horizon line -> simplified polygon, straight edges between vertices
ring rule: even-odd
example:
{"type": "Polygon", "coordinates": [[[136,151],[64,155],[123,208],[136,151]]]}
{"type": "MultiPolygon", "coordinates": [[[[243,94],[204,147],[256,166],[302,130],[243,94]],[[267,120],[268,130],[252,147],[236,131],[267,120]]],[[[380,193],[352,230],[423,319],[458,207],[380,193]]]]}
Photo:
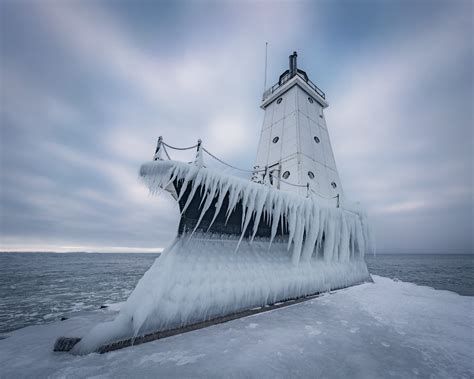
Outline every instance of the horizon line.
{"type": "Polygon", "coordinates": [[[153,248],[147,247],[138,247],[116,246],[106,246],[102,247],[98,246],[64,246],[38,247],[38,248],[27,246],[20,246],[0,246],[0,253],[161,253],[165,249],[162,247],[157,247],[153,248]]]}
{"type": "MultiPolygon", "coordinates": [[[[127,250],[118,249],[114,251],[110,249],[96,250],[92,249],[76,250],[67,250],[59,251],[61,250],[39,249],[34,250],[20,249],[16,250],[0,249],[0,254],[17,254],[28,253],[32,254],[37,253],[66,254],[141,254],[161,254],[165,248],[131,248],[127,250]]],[[[444,252],[387,252],[367,253],[363,256],[372,256],[376,258],[379,255],[429,255],[427,254],[436,255],[474,255],[474,252],[452,252],[448,253],[444,252]]]]}

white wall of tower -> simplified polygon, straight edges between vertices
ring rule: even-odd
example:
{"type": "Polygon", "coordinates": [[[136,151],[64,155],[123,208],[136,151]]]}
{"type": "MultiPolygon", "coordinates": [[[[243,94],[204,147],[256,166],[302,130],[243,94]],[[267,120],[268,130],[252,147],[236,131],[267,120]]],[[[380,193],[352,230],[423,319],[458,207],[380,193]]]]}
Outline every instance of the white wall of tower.
{"type": "MultiPolygon", "coordinates": [[[[317,96],[308,92],[301,86],[297,84],[299,79],[286,85],[279,89],[280,94],[264,107],[265,113],[255,165],[259,167],[279,170],[280,178],[287,170],[291,175],[284,181],[296,184],[303,185],[310,184],[310,188],[323,196],[330,197],[338,194],[343,195],[341,184],[337,170],[323,111],[324,107],[316,100],[317,96]],[[309,171],[314,174],[313,180],[308,176],[309,171]],[[315,137],[319,139],[319,143],[315,141],[315,137]]],[[[279,188],[286,191],[297,192],[303,195],[307,193],[306,188],[299,188],[280,182],[279,188]]]]}

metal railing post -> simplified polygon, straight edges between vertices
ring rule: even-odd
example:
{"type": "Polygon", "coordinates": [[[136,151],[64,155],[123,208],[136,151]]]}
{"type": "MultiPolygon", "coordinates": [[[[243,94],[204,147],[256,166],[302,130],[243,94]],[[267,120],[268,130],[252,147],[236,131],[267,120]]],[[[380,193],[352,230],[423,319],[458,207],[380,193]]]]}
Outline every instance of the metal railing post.
{"type": "Polygon", "coordinates": [[[257,183],[260,182],[259,173],[259,166],[257,165],[253,167],[253,169],[251,179],[252,181],[257,183]]]}
{"type": "Polygon", "coordinates": [[[157,160],[162,160],[162,144],[163,140],[162,136],[159,136],[157,143],[157,145],[153,159],[156,161],[157,160]]]}
{"type": "Polygon", "coordinates": [[[202,140],[200,139],[198,139],[196,155],[195,162],[194,162],[196,166],[202,167],[203,165],[203,158],[202,149],[201,144],[202,146],[202,140]]]}
{"type": "Polygon", "coordinates": [[[265,166],[264,172],[263,175],[263,181],[262,179],[263,184],[268,184],[267,182],[268,166],[265,166]]]}

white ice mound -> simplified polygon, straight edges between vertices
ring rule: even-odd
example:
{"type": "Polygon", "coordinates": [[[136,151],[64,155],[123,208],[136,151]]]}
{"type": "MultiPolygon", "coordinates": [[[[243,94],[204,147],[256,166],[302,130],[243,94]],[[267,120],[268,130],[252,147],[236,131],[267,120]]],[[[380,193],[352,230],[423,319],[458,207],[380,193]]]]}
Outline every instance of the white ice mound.
{"type": "MultiPolygon", "coordinates": [[[[97,351],[101,346],[117,341],[207,320],[239,311],[280,301],[353,285],[370,279],[363,255],[369,245],[369,232],[364,214],[344,211],[340,208],[320,207],[315,200],[273,190],[264,186],[195,166],[173,162],[155,162],[141,166],[141,174],[152,192],[165,188],[176,179],[185,181],[181,193],[189,184],[194,197],[198,186],[202,186],[202,212],[206,212],[212,199],[230,195],[229,213],[241,200],[245,208],[242,224],[245,228],[251,217],[262,218],[272,226],[271,246],[269,239],[252,239],[224,238],[196,233],[179,237],[163,253],[141,279],[114,321],[98,325],[92,330],[74,347],[73,352],[81,354],[97,351]],[[275,237],[276,228],[283,218],[288,221],[288,238],[275,237]]],[[[215,212],[219,212],[222,202],[218,200],[215,212]]]]}

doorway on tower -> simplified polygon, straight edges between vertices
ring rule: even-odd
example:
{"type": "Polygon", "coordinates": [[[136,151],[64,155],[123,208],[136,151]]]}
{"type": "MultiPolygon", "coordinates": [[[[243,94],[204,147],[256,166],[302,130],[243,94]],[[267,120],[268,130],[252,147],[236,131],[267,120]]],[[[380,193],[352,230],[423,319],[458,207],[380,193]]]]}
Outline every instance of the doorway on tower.
{"type": "Polygon", "coordinates": [[[271,186],[277,189],[280,189],[281,166],[279,162],[268,167],[269,183],[270,181],[271,186]]]}

